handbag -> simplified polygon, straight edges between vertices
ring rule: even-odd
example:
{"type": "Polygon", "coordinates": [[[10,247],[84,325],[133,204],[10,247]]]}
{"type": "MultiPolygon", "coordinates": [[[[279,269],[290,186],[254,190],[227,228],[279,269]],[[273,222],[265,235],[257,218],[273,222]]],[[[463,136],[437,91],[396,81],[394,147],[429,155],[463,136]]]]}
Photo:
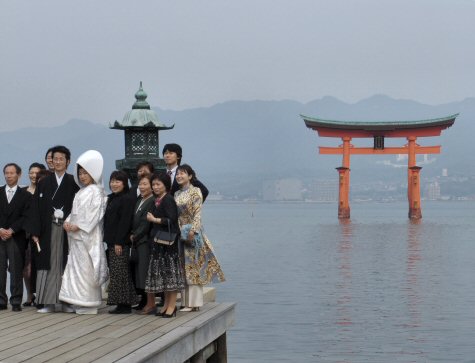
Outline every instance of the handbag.
{"type": "Polygon", "coordinates": [[[130,263],[134,263],[134,264],[138,262],[138,252],[136,247],[135,247],[132,242],[132,246],[130,246],[129,251],[129,257],[128,259],[130,263]]]}
{"type": "Polygon", "coordinates": [[[169,219],[167,219],[168,229],[168,231],[164,231],[160,230],[155,234],[154,241],[158,244],[169,246],[173,245],[176,239],[177,233],[174,233],[170,232],[170,223],[169,219]]]}

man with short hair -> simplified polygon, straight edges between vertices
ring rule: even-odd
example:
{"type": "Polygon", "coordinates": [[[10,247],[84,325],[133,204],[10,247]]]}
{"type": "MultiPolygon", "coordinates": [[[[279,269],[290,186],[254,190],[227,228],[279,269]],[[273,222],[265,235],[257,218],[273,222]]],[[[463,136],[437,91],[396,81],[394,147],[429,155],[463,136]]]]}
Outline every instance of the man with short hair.
{"type": "Polygon", "coordinates": [[[53,147],[50,147],[47,151],[44,159],[46,163],[47,167],[49,171],[54,172],[54,166],[52,156],[52,151],[53,147]]]}
{"type": "Polygon", "coordinates": [[[24,229],[25,220],[31,197],[30,193],[18,186],[18,181],[21,176],[21,169],[16,163],[8,163],[3,169],[6,185],[0,188],[0,310],[7,309],[6,281],[7,277],[7,268],[10,273],[10,302],[12,306],[12,311],[21,311],[21,305],[23,294],[23,286],[22,275],[24,264],[24,255],[27,241],[24,229]]]}
{"type": "MultiPolygon", "coordinates": [[[[164,146],[162,153],[164,160],[166,164],[166,173],[170,176],[172,183],[170,194],[174,195],[179,188],[179,186],[176,180],[176,170],[181,163],[182,155],[182,150],[181,146],[175,143],[169,143],[164,146]]],[[[209,193],[209,192],[205,185],[201,183],[197,178],[192,181],[193,186],[197,187],[201,190],[204,202],[209,193]]]]}
{"type": "MultiPolygon", "coordinates": [[[[39,245],[40,251],[33,249],[37,268],[37,281],[36,288],[38,303],[45,306],[37,311],[43,313],[55,311],[55,304],[61,303],[58,298],[61,285],[61,278],[67,261],[68,249],[67,236],[63,229],[64,219],[70,214],[74,197],[79,188],[72,175],[65,173],[70,163],[71,153],[65,146],[54,146],[52,150],[54,173],[45,177],[39,181],[32,201],[31,224],[31,233],[33,241],[39,245]]],[[[69,306],[63,303],[62,310],[66,312],[74,312],[69,306]]]]}

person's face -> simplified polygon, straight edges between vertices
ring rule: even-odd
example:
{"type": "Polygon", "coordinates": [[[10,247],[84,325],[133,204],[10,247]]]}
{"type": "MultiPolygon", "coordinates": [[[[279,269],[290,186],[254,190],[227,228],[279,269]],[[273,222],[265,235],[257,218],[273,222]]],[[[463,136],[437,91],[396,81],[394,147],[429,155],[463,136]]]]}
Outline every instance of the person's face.
{"type": "Polygon", "coordinates": [[[144,178],[139,181],[139,183],[138,188],[142,197],[148,197],[152,192],[152,187],[149,180],[145,178],[144,178]]]}
{"type": "Polygon", "coordinates": [[[46,156],[45,161],[47,164],[49,170],[54,170],[54,166],[53,161],[52,151],[49,151],[46,156]]]}
{"type": "Polygon", "coordinates": [[[111,191],[115,194],[117,194],[123,191],[125,186],[124,185],[122,181],[116,179],[112,179],[110,182],[110,187],[111,191]]]}
{"type": "Polygon", "coordinates": [[[149,175],[151,175],[151,172],[147,166],[143,166],[139,168],[137,172],[137,175],[139,179],[144,176],[149,175]]]}
{"type": "Polygon", "coordinates": [[[90,175],[85,169],[81,168],[79,168],[78,173],[78,178],[81,184],[85,186],[87,186],[93,183],[94,181],[92,177],[90,175]]]}
{"type": "Polygon", "coordinates": [[[152,185],[153,193],[158,196],[159,196],[165,193],[166,193],[166,188],[162,181],[158,180],[160,179],[155,179],[152,181],[152,185]]]}
{"type": "Polygon", "coordinates": [[[58,173],[60,173],[65,172],[69,164],[69,162],[66,158],[66,154],[59,152],[57,152],[53,154],[53,159],[54,171],[58,173]]]}
{"type": "Polygon", "coordinates": [[[18,182],[19,178],[20,178],[21,174],[17,174],[16,168],[13,166],[9,166],[5,168],[4,174],[5,180],[7,185],[11,187],[15,186],[18,182]]]}
{"type": "Polygon", "coordinates": [[[193,176],[191,176],[183,170],[178,170],[176,174],[176,179],[177,183],[181,186],[185,186],[189,184],[190,184],[192,177],[193,176]]]}
{"type": "Polygon", "coordinates": [[[29,171],[29,176],[30,182],[33,186],[34,185],[37,183],[37,176],[40,171],[40,168],[36,167],[32,167],[29,171]]]}
{"type": "Polygon", "coordinates": [[[166,165],[171,166],[177,165],[178,163],[178,157],[176,152],[173,152],[166,150],[163,155],[164,160],[166,164],[166,165]]]}

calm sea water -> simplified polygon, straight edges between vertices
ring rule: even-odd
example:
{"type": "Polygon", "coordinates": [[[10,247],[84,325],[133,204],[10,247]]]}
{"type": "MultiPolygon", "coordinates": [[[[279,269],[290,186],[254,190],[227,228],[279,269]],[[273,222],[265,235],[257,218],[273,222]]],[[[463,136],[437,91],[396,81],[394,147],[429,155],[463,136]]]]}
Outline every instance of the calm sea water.
{"type": "Polygon", "coordinates": [[[352,204],[352,220],[341,224],[336,217],[336,204],[230,204],[206,203],[203,212],[203,223],[226,275],[227,282],[217,285],[219,301],[237,301],[236,325],[228,332],[228,355],[231,362],[475,362],[475,202],[424,202],[423,207],[423,220],[416,224],[407,220],[407,203],[378,204],[374,203],[352,204]]]}

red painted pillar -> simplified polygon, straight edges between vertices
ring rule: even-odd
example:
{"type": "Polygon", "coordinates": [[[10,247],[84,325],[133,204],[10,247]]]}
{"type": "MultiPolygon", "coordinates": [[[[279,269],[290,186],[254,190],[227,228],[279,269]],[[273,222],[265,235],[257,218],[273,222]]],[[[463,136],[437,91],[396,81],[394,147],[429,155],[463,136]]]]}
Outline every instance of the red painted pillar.
{"type": "Polygon", "coordinates": [[[407,172],[408,187],[407,192],[408,196],[409,212],[409,217],[411,214],[411,209],[413,205],[413,197],[412,193],[413,191],[411,177],[412,179],[412,173],[411,168],[417,166],[416,163],[416,143],[417,137],[413,136],[409,136],[408,138],[407,136],[408,144],[408,168],[407,172]]]}
{"type": "Polygon", "coordinates": [[[411,195],[412,199],[411,203],[409,207],[409,215],[408,215],[410,219],[422,219],[421,206],[420,183],[420,170],[423,168],[418,166],[410,167],[410,174],[411,172],[410,181],[410,185],[408,186],[411,191],[411,195]]]}
{"type": "Polygon", "coordinates": [[[345,167],[338,167],[337,170],[339,174],[339,190],[338,213],[338,219],[349,219],[350,217],[349,197],[348,186],[347,180],[349,176],[349,169],[345,167]]]}
{"type": "Polygon", "coordinates": [[[339,173],[339,199],[338,214],[338,218],[343,219],[349,219],[350,217],[349,195],[350,187],[350,146],[351,137],[344,136],[346,137],[342,137],[343,145],[343,152],[342,167],[336,168],[339,173]]]}

